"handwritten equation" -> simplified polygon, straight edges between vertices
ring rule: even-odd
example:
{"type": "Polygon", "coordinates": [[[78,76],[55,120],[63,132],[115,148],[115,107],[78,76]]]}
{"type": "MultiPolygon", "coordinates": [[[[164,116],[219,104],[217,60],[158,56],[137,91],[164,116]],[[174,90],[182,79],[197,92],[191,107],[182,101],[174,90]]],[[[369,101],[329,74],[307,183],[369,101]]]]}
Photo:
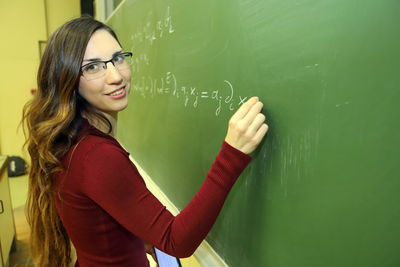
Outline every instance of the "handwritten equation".
{"type": "Polygon", "coordinates": [[[166,71],[162,76],[157,78],[149,76],[141,75],[146,69],[152,65],[153,59],[151,51],[156,46],[153,46],[158,40],[165,39],[175,32],[170,6],[167,6],[165,11],[161,12],[161,17],[156,19],[156,14],[152,10],[148,12],[144,20],[144,24],[139,24],[137,30],[129,37],[132,44],[131,50],[134,54],[132,66],[132,72],[135,78],[132,84],[132,92],[140,94],[144,98],[149,97],[153,98],[164,95],[168,95],[182,101],[183,105],[186,107],[198,108],[207,101],[215,104],[215,115],[218,116],[223,108],[233,111],[239,106],[247,100],[247,97],[235,96],[234,87],[231,82],[227,80],[223,80],[217,88],[199,88],[193,85],[181,84],[174,73],[170,71],[166,71]]]}
{"type": "Polygon", "coordinates": [[[147,66],[150,66],[150,59],[146,53],[136,53],[132,59],[132,73],[138,73],[144,68],[147,66]]]}
{"type": "Polygon", "coordinates": [[[197,108],[201,106],[202,102],[209,101],[216,104],[215,115],[217,116],[221,114],[221,109],[225,107],[230,111],[234,111],[239,106],[247,100],[248,96],[235,96],[234,87],[230,81],[224,80],[218,88],[200,88],[188,85],[183,85],[179,83],[175,74],[171,72],[167,72],[164,76],[159,78],[155,78],[148,76],[143,76],[132,84],[132,91],[139,94],[144,98],[148,97],[153,98],[163,95],[168,95],[177,99],[181,99],[184,106],[187,107],[197,108]]]}
{"type": "Polygon", "coordinates": [[[175,29],[172,22],[172,18],[169,5],[166,9],[164,16],[163,15],[161,19],[157,20],[154,18],[155,16],[153,11],[149,11],[147,14],[144,25],[139,25],[139,30],[132,34],[130,38],[133,44],[132,49],[130,50],[135,50],[136,46],[143,45],[148,45],[152,46],[155,42],[157,40],[164,38],[169,35],[175,32],[175,29]]]}

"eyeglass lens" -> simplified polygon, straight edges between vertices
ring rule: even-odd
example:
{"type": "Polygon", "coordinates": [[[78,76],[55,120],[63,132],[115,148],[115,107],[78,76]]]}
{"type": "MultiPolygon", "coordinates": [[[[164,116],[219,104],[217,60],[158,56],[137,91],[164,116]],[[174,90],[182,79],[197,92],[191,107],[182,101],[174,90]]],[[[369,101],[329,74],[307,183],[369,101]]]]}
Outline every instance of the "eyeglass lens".
{"type": "Polygon", "coordinates": [[[104,75],[105,75],[107,67],[107,62],[111,62],[117,70],[122,70],[127,69],[131,65],[132,59],[132,53],[125,53],[114,56],[111,60],[107,61],[100,61],[87,64],[82,67],[82,74],[85,78],[89,79],[93,79],[98,78],[104,75]]]}

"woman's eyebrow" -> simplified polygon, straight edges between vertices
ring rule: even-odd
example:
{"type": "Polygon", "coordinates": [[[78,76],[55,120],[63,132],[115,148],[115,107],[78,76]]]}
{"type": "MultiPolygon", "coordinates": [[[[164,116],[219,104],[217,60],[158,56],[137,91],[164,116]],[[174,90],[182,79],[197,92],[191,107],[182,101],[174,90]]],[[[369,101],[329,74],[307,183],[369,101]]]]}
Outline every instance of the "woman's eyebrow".
{"type": "MultiPolygon", "coordinates": [[[[83,59],[83,61],[91,61],[89,62],[101,61],[101,59],[99,58],[91,58],[87,59],[83,59]]],[[[119,54],[120,54],[124,51],[120,50],[115,52],[114,52],[112,56],[112,58],[119,54]]]]}

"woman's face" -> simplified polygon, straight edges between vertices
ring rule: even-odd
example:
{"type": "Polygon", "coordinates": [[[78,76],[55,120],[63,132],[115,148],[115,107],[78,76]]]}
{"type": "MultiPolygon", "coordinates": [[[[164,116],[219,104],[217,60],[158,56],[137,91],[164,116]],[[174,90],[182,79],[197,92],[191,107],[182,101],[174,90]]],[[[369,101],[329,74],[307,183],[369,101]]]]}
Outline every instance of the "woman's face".
{"type": "MultiPolygon", "coordinates": [[[[128,104],[128,95],[130,90],[131,74],[130,68],[118,69],[109,61],[103,76],[97,77],[85,77],[85,75],[81,75],[79,85],[79,94],[87,101],[101,112],[115,117],[118,112],[126,108],[128,104]]],[[[106,61],[111,59],[120,52],[123,52],[119,44],[111,34],[105,30],[97,30],[91,37],[86,48],[82,65],[83,66],[89,63],[99,61],[106,61]]]]}

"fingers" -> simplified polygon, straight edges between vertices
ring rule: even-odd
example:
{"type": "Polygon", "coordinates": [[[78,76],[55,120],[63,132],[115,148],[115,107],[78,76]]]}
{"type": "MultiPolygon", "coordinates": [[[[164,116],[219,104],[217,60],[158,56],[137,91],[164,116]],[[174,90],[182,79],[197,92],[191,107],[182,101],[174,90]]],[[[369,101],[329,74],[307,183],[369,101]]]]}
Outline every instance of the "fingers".
{"type": "Polygon", "coordinates": [[[243,104],[241,106],[235,113],[231,118],[232,120],[237,121],[245,117],[249,111],[250,111],[254,104],[258,102],[258,97],[253,97],[251,98],[243,104]]]}
{"type": "Polygon", "coordinates": [[[258,97],[252,97],[238,109],[238,110],[232,117],[229,123],[227,134],[225,141],[232,146],[245,153],[248,154],[255,150],[260,143],[264,137],[268,130],[268,126],[265,122],[265,115],[262,114],[261,111],[263,107],[263,103],[259,101],[258,97]]]}
{"type": "Polygon", "coordinates": [[[263,123],[256,133],[254,137],[255,142],[258,144],[260,143],[266,134],[269,128],[267,124],[263,123]]]}
{"type": "Polygon", "coordinates": [[[248,129],[251,135],[254,136],[255,136],[259,129],[263,124],[266,118],[262,113],[257,113],[254,119],[255,120],[252,120],[250,125],[248,129]]]}
{"type": "MultiPolygon", "coordinates": [[[[252,137],[252,145],[257,146],[258,146],[266,134],[268,130],[268,126],[265,122],[264,124],[266,118],[264,114],[261,113],[256,113],[256,114],[253,120],[250,120],[251,124],[248,128],[248,135],[252,137]]],[[[262,111],[257,109],[259,111],[258,112],[262,111]]]]}
{"type": "MultiPolygon", "coordinates": [[[[252,123],[253,125],[254,121],[259,114],[263,115],[260,113],[263,107],[263,103],[258,101],[257,102],[253,104],[253,105],[249,111],[245,116],[243,119],[244,128],[245,127],[249,127],[252,123]]],[[[265,116],[264,119],[265,121],[265,116]]]]}

